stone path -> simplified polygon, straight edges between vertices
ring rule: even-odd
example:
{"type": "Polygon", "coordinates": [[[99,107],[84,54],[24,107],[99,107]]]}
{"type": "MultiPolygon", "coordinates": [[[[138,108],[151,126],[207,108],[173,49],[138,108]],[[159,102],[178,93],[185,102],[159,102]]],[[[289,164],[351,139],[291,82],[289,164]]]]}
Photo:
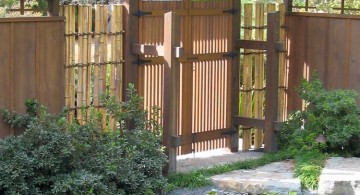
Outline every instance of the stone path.
{"type": "Polygon", "coordinates": [[[193,154],[185,155],[178,157],[177,166],[177,172],[190,172],[190,171],[199,169],[204,168],[209,168],[218,165],[228,164],[231,163],[241,161],[253,159],[257,159],[263,156],[262,152],[247,151],[247,152],[240,151],[235,153],[231,153],[228,149],[216,149],[218,150],[213,150],[205,152],[197,153],[193,154]]]}
{"type": "Polygon", "coordinates": [[[339,195],[360,195],[360,158],[350,158],[334,157],[329,159],[328,159],[322,172],[320,178],[318,193],[320,195],[324,194],[339,195]]]}
{"type": "MultiPolygon", "coordinates": [[[[302,191],[299,179],[295,178],[293,173],[294,165],[293,160],[272,163],[258,168],[254,170],[239,170],[224,174],[211,177],[214,186],[209,186],[197,189],[178,189],[168,194],[171,195],[205,195],[209,194],[224,195],[229,195],[260,194],[270,192],[279,194],[289,194],[289,192],[295,192],[299,195],[301,194],[308,195],[360,195],[360,158],[347,158],[335,157],[327,160],[326,164],[321,174],[320,179],[319,190],[314,192],[302,191]]],[[[178,160],[178,172],[187,172],[198,169],[212,167],[212,166],[226,164],[239,161],[259,158],[264,154],[260,152],[245,152],[231,153],[226,149],[221,149],[208,152],[182,156],[178,160]]]]}
{"type": "Polygon", "coordinates": [[[291,160],[285,161],[272,163],[258,168],[253,170],[240,170],[212,177],[211,179],[213,183],[221,188],[231,190],[242,193],[259,194],[270,193],[282,194],[286,195],[290,192],[295,192],[301,195],[301,187],[300,180],[294,177],[293,171],[294,169],[294,162],[291,160]]]}

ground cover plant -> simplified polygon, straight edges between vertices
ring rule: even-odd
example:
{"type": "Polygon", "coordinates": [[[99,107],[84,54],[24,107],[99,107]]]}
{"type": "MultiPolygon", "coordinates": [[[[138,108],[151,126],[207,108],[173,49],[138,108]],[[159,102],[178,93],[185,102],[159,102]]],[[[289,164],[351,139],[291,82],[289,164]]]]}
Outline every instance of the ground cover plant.
{"type": "Polygon", "coordinates": [[[21,135],[9,137],[0,141],[0,194],[137,194],[150,194],[161,193],[166,185],[166,180],[162,175],[162,168],[166,160],[161,143],[161,127],[153,120],[147,120],[147,113],[139,107],[143,100],[135,92],[132,85],[128,90],[129,102],[117,103],[112,99],[105,102],[109,111],[119,123],[118,128],[113,131],[102,131],[100,122],[95,111],[86,125],[69,124],[65,117],[65,112],[55,115],[51,115],[35,100],[26,101],[27,110],[26,114],[11,113],[6,110],[2,110],[3,117],[10,125],[25,127],[25,132],[21,135]]]}
{"type": "Polygon", "coordinates": [[[302,182],[303,186],[310,189],[316,189],[318,186],[319,176],[323,167],[327,156],[331,155],[356,156],[360,155],[359,139],[360,135],[360,118],[359,116],[360,110],[357,104],[359,96],[355,91],[339,89],[337,90],[325,90],[319,78],[314,74],[309,82],[304,80],[301,84],[299,91],[299,95],[306,102],[306,109],[302,111],[297,111],[289,115],[288,120],[282,127],[279,139],[281,149],[288,150],[295,155],[295,159],[296,163],[295,172],[302,182]]]}

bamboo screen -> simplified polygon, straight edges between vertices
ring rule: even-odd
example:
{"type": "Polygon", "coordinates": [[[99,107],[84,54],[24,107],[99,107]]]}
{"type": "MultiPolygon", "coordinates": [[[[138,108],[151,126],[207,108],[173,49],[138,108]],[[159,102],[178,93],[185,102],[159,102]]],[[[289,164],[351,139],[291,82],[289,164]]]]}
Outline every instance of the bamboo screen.
{"type": "MultiPolygon", "coordinates": [[[[179,59],[181,63],[180,68],[180,88],[178,128],[178,135],[192,135],[197,134],[198,137],[202,137],[201,141],[190,140],[191,144],[183,145],[179,150],[179,154],[183,154],[219,148],[223,148],[227,146],[225,136],[216,137],[212,136],[211,131],[220,130],[231,128],[231,90],[231,76],[229,71],[231,68],[231,58],[227,58],[222,55],[231,51],[232,45],[231,41],[232,35],[232,31],[231,22],[232,18],[231,14],[222,12],[225,10],[232,9],[233,4],[232,0],[222,0],[201,2],[188,0],[184,1],[152,1],[140,1],[139,6],[139,10],[150,14],[139,17],[139,40],[140,44],[163,45],[163,14],[167,11],[174,11],[180,15],[180,31],[181,46],[183,49],[184,56],[179,59]]],[[[168,94],[163,94],[163,85],[164,81],[163,68],[163,62],[161,57],[145,56],[143,65],[139,65],[139,91],[145,100],[145,108],[148,109],[153,106],[163,107],[163,98],[168,94]]]]}
{"type": "MultiPolygon", "coordinates": [[[[264,109],[266,105],[265,94],[266,88],[265,84],[266,78],[265,74],[266,58],[265,51],[257,50],[243,49],[241,53],[241,87],[240,91],[241,95],[240,106],[240,115],[246,117],[252,117],[260,119],[264,119],[264,109]]],[[[266,41],[267,13],[278,10],[281,12],[280,25],[282,27],[280,31],[280,40],[285,44],[285,30],[284,26],[285,22],[285,8],[283,4],[278,5],[272,4],[262,4],[259,3],[255,4],[243,4],[243,11],[244,15],[241,34],[243,40],[251,40],[266,41]]],[[[251,148],[258,149],[262,147],[263,143],[263,129],[254,129],[251,127],[241,126],[243,143],[242,150],[248,150],[251,148]]],[[[285,53],[280,53],[279,76],[279,110],[278,118],[281,122],[286,118],[285,106],[286,75],[285,62],[285,53]]]]}
{"type": "Polygon", "coordinates": [[[113,128],[116,124],[113,120],[108,118],[99,97],[103,94],[114,96],[117,101],[121,101],[122,95],[123,47],[123,9],[122,5],[113,4],[110,9],[108,5],[66,5],[61,7],[61,14],[66,17],[65,32],[66,37],[65,64],[65,105],[70,108],[69,119],[71,121],[77,120],[80,124],[84,124],[89,119],[90,113],[89,107],[93,107],[98,111],[102,113],[102,124],[104,129],[107,127],[113,128]],[[111,10],[111,15],[108,10],[111,10]]]}

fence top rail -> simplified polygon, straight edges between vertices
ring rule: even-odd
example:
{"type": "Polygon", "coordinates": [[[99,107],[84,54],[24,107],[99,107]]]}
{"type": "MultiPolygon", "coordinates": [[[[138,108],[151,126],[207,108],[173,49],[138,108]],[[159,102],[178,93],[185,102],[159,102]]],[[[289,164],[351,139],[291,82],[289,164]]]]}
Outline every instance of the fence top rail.
{"type": "Polygon", "coordinates": [[[22,22],[41,22],[58,21],[65,21],[65,17],[61,16],[50,16],[52,17],[46,16],[42,16],[38,17],[12,17],[0,18],[0,23],[5,23],[22,22]]]}
{"type": "Polygon", "coordinates": [[[296,12],[288,12],[287,14],[286,12],[286,16],[295,16],[310,17],[327,18],[345,19],[355,19],[360,20],[360,15],[350,15],[338,14],[320,13],[314,13],[296,12]]]}

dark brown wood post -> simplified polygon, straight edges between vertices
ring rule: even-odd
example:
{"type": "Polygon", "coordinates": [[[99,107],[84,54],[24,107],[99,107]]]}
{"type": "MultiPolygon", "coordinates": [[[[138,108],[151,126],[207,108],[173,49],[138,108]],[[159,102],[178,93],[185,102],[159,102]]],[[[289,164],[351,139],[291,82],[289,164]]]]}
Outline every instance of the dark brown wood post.
{"type": "Polygon", "coordinates": [[[163,124],[164,126],[163,139],[163,143],[166,147],[166,153],[168,156],[168,172],[171,173],[176,172],[176,147],[172,145],[171,140],[172,136],[175,136],[177,131],[178,100],[179,94],[179,89],[180,65],[178,59],[176,59],[175,51],[175,47],[180,45],[179,26],[179,17],[173,12],[169,12],[164,15],[164,78],[164,104],[163,108],[164,112],[163,124]]]}
{"type": "Polygon", "coordinates": [[[59,11],[60,13],[60,1],[58,0],[48,0],[48,15],[51,16],[58,16],[60,15],[59,11]]]}
{"type": "Polygon", "coordinates": [[[123,79],[124,83],[123,90],[123,100],[128,100],[128,97],[126,95],[126,89],[130,83],[134,84],[136,89],[138,89],[138,61],[139,57],[137,54],[133,54],[132,49],[133,45],[139,43],[139,19],[136,15],[137,10],[138,12],[139,7],[138,0],[126,0],[123,4],[125,7],[124,15],[125,23],[124,28],[125,32],[124,47],[124,71],[123,79]]]}
{"type": "MultiPolygon", "coordinates": [[[[239,55],[236,55],[232,60],[232,88],[231,92],[232,100],[232,114],[231,116],[235,116],[239,115],[239,90],[240,74],[239,69],[240,71],[240,62],[239,55]]],[[[233,43],[232,47],[232,51],[237,53],[239,49],[234,42],[240,39],[240,32],[241,16],[240,18],[241,11],[241,7],[240,1],[235,0],[233,3],[233,9],[237,10],[237,12],[233,15],[232,24],[233,30],[232,43],[233,43]]],[[[234,123],[234,118],[232,117],[232,121],[234,134],[231,135],[230,140],[230,151],[233,152],[237,152],[239,149],[239,131],[238,127],[239,126],[234,123]]]]}
{"type": "Polygon", "coordinates": [[[286,12],[292,12],[293,1],[291,0],[284,0],[284,1],[286,12]]]}
{"type": "Polygon", "coordinates": [[[269,13],[268,16],[267,44],[267,52],[266,75],[266,95],[265,118],[265,133],[264,137],[265,151],[268,152],[272,152],[277,150],[277,135],[274,126],[274,121],[277,121],[278,113],[278,85],[279,63],[279,48],[278,48],[280,36],[280,15],[279,11],[274,13],[269,13]]]}

